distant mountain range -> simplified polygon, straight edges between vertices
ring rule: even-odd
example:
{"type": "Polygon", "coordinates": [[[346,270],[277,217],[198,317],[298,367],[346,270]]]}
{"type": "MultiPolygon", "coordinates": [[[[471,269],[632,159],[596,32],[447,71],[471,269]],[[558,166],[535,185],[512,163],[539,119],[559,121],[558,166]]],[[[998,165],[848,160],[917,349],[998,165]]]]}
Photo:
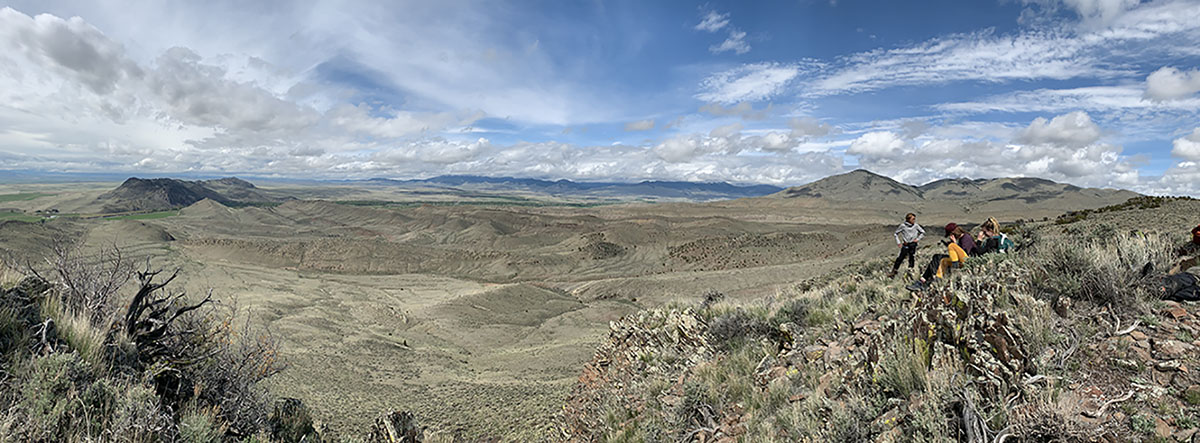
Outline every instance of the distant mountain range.
{"type": "Polygon", "coordinates": [[[128,179],[115,189],[99,196],[98,200],[102,203],[102,211],[107,213],[137,211],[158,211],[185,207],[205,199],[210,199],[226,205],[240,205],[244,204],[283,201],[291,198],[277,196],[259,189],[249,182],[233,177],[211,180],[192,181],[167,178],[143,179],[134,177],[128,179]]]}
{"type": "MultiPolygon", "coordinates": [[[[857,202],[918,203],[936,204],[942,202],[971,208],[1002,205],[1018,208],[1022,206],[1064,210],[1098,207],[1122,202],[1139,194],[1125,190],[1084,188],[1037,178],[945,179],[918,186],[910,185],[864,170],[857,170],[786,189],[769,185],[740,186],[722,182],[710,183],[667,181],[646,181],[635,183],[554,181],[524,178],[453,175],[414,180],[397,180],[382,178],[344,182],[366,187],[383,186],[418,192],[447,191],[468,198],[525,195],[585,200],[628,201],[684,201],[699,202],[753,198],[781,201],[796,200],[853,204],[857,202]]],[[[295,199],[278,191],[264,190],[245,180],[230,178],[192,181],[168,178],[143,179],[130,178],[116,188],[99,196],[94,204],[104,212],[151,211],[180,208],[208,199],[229,206],[278,202],[295,199]]]]}
{"type": "Polygon", "coordinates": [[[908,202],[935,201],[961,201],[984,202],[1019,201],[1028,204],[1042,203],[1054,200],[1069,199],[1087,206],[1091,203],[1121,202],[1141,194],[1125,190],[1093,188],[1083,188],[1039,178],[944,179],[918,186],[905,184],[884,176],[860,169],[847,173],[831,176],[805,185],[789,188],[769,197],[776,198],[817,198],[835,201],[885,201],[908,202]]]}
{"type": "Polygon", "coordinates": [[[401,180],[377,178],[359,182],[378,185],[450,188],[470,191],[503,193],[512,192],[522,192],[542,194],[558,197],[703,201],[720,200],[763,196],[782,191],[781,187],[766,185],[740,186],[722,182],[711,183],[671,181],[644,181],[637,183],[597,182],[576,182],[566,179],[554,181],[525,178],[472,176],[468,175],[447,175],[427,179],[401,180]]]}

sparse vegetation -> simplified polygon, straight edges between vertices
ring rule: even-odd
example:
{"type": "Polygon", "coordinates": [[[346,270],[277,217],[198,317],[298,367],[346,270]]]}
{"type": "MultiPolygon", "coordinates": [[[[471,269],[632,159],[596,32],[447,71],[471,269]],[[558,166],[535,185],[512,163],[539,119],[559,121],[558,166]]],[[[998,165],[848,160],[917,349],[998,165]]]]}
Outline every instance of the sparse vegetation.
{"type": "Polygon", "coordinates": [[[1076,211],[1070,211],[1056,218],[1054,224],[1059,225],[1070,224],[1086,219],[1093,214],[1130,210],[1141,210],[1161,207],[1164,203],[1175,201],[1196,200],[1190,197],[1182,196],[1163,197],[1165,196],[1140,196],[1131,198],[1125,202],[1119,204],[1106,206],[1094,209],[1087,209],[1076,211]]]}
{"type": "Polygon", "coordinates": [[[47,261],[53,278],[43,278],[38,271],[0,292],[0,350],[3,356],[0,402],[0,441],[174,441],[211,442],[267,435],[268,398],[258,383],[283,368],[271,335],[234,321],[233,308],[213,303],[211,297],[192,304],[184,293],[165,292],[168,281],[154,282],[155,271],[137,272],[139,287],[131,302],[117,296],[132,272],[118,250],[99,256],[85,256],[65,247],[56,249],[56,258],[47,261]]]}
{"type": "MultiPolygon", "coordinates": [[[[641,390],[624,385],[623,394],[594,407],[599,415],[632,408],[630,404],[674,404],[674,408],[648,407],[635,420],[606,420],[610,436],[668,435],[687,441],[746,436],[755,441],[989,441],[1005,435],[1036,441],[1088,439],[1103,435],[1120,440],[1162,432],[1154,417],[1165,417],[1178,426],[1194,425],[1190,414],[1179,415],[1179,404],[1200,402],[1200,386],[1165,402],[1153,396],[1118,398],[1115,402],[1145,402],[1118,417],[1089,404],[1065,403],[1064,396],[1093,384],[1115,391],[1112,369],[1092,366],[1095,361],[1133,362],[1132,369],[1121,369],[1136,387],[1147,382],[1137,380],[1157,362],[1127,359],[1141,343],[1109,339],[1112,334],[1132,331],[1147,318],[1161,319],[1162,303],[1149,295],[1146,288],[1170,266],[1171,242],[1152,234],[1127,234],[1101,229],[1066,242],[1050,241],[1018,253],[974,258],[943,285],[912,296],[873,270],[803,287],[770,300],[746,303],[707,295],[699,313],[713,356],[662,376],[676,384],[641,390]],[[1081,421],[1080,410],[1101,420],[1081,421]]],[[[601,381],[578,386],[571,411],[586,414],[581,392],[606,389],[601,381]]],[[[596,379],[622,379],[625,368],[615,361],[596,379]]],[[[1018,234],[1031,244],[1035,233],[1024,231],[1018,234]]],[[[640,350],[646,353],[672,344],[668,342],[640,350]]],[[[1159,340],[1178,339],[1182,334],[1167,333],[1159,340]]]]}

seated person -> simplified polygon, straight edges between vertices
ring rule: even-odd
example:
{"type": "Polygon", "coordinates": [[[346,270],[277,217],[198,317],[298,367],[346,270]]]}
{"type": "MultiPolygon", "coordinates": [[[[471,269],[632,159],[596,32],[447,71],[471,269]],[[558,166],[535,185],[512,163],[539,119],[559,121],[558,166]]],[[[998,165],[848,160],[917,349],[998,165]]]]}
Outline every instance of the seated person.
{"type": "Polygon", "coordinates": [[[980,255],[988,253],[997,252],[1006,253],[1014,246],[1013,242],[1004,233],[1000,232],[999,225],[994,217],[984,222],[981,226],[981,231],[976,235],[975,239],[978,249],[970,255],[980,255]]]}
{"type": "MultiPolygon", "coordinates": [[[[950,240],[947,244],[947,254],[935,254],[927,266],[921,279],[907,287],[911,290],[922,290],[928,287],[934,279],[943,279],[951,268],[961,267],[968,255],[965,249],[960,244],[965,237],[970,241],[970,237],[962,228],[951,222],[944,228],[950,240]]],[[[974,246],[973,240],[969,245],[974,246]]]]}

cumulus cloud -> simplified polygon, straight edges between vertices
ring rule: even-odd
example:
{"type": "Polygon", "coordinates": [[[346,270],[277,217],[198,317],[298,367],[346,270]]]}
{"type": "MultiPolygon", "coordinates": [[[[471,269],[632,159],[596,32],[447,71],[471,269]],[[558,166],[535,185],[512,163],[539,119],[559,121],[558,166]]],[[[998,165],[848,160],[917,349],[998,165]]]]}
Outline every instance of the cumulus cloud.
{"type": "Polygon", "coordinates": [[[371,160],[387,164],[401,164],[413,162],[420,162],[438,165],[447,165],[468,162],[491,150],[491,144],[487,139],[483,138],[468,142],[462,141],[452,141],[438,138],[389,147],[378,151],[371,155],[371,160]]]}
{"type": "Polygon", "coordinates": [[[1200,91],[1200,70],[1181,71],[1173,67],[1163,67],[1147,76],[1145,96],[1150,99],[1158,101],[1183,99],[1190,97],[1200,91]]]}
{"type": "Polygon", "coordinates": [[[749,52],[752,48],[745,40],[747,35],[746,32],[734,29],[731,29],[728,36],[723,42],[718,45],[711,45],[708,50],[714,54],[719,54],[724,52],[731,51],[739,55],[749,52]]]}
{"type": "Polygon", "coordinates": [[[797,145],[797,139],[790,134],[779,132],[770,132],[760,136],[753,136],[744,141],[746,144],[761,151],[776,153],[785,153],[791,151],[797,145]]]}
{"type": "Polygon", "coordinates": [[[635,131],[647,131],[653,129],[655,126],[655,121],[652,119],[644,119],[646,120],[641,120],[629,122],[624,125],[624,130],[628,132],[635,131]]]}
{"type": "Polygon", "coordinates": [[[1200,162],[1200,128],[1196,128],[1188,135],[1174,140],[1173,143],[1172,155],[1182,158],[1189,161],[1200,162]]]}
{"type": "Polygon", "coordinates": [[[1086,186],[1135,187],[1144,184],[1134,160],[1122,154],[1122,147],[1100,142],[1101,130],[1083,113],[1070,113],[1047,120],[1043,118],[1036,119],[1025,128],[1011,131],[1008,139],[996,138],[948,137],[949,134],[979,132],[975,131],[958,131],[951,128],[933,128],[925,135],[911,139],[893,131],[876,131],[865,133],[854,140],[845,153],[857,157],[861,166],[910,183],[923,183],[942,178],[1028,176],[1039,177],[1086,186]]]}
{"type": "Polygon", "coordinates": [[[898,134],[888,131],[867,132],[851,143],[850,147],[846,150],[846,154],[857,155],[868,162],[887,161],[899,156],[906,150],[907,144],[898,134]]]}
{"type": "Polygon", "coordinates": [[[697,30],[709,32],[716,32],[729,24],[729,13],[722,14],[711,10],[704,13],[702,20],[693,28],[697,30]]]}
{"type": "Polygon", "coordinates": [[[902,136],[907,139],[913,139],[920,136],[926,132],[931,126],[926,120],[919,119],[907,120],[901,123],[902,136]]]}
{"type": "Polygon", "coordinates": [[[136,64],[126,58],[124,48],[111,40],[98,30],[78,17],[63,19],[46,13],[31,17],[6,7],[0,10],[0,42],[7,42],[36,62],[86,85],[90,90],[98,94],[110,94],[119,82],[130,77],[137,78],[143,74],[136,64]]]}
{"type": "Polygon", "coordinates": [[[313,110],[282,99],[254,85],[227,80],[223,68],[202,63],[200,56],[188,48],[176,47],[170,49],[159,57],[144,86],[159,99],[171,116],[185,123],[225,128],[231,130],[270,131],[294,131],[315,124],[319,116],[313,110]]]}
{"type": "Polygon", "coordinates": [[[756,63],[742,66],[715,74],[705,79],[700,86],[701,91],[695,97],[708,102],[728,104],[743,102],[766,100],[782,92],[789,82],[796,78],[802,71],[801,66],[794,64],[764,63],[756,63]]]}
{"type": "Polygon", "coordinates": [[[1160,195],[1189,195],[1195,197],[1200,197],[1200,192],[1195,185],[1200,182],[1200,162],[1194,161],[1185,161],[1176,164],[1164,171],[1162,176],[1135,187],[1134,190],[1145,193],[1160,195]]]}
{"type": "Polygon", "coordinates": [[[1018,141],[1028,144],[1041,145],[1046,144],[1059,145],[1074,148],[1078,148],[1093,144],[1098,141],[1101,135],[1100,129],[1091,119],[1088,114],[1082,111],[1078,111],[1058,116],[1049,121],[1041,117],[1036,118],[1018,137],[1018,141]]]}

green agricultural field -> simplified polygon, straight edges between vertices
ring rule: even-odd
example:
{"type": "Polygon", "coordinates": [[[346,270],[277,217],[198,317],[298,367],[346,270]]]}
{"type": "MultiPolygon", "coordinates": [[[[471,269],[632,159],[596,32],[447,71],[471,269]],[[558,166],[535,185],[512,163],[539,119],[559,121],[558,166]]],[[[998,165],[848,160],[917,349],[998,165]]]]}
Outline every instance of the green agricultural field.
{"type": "Polygon", "coordinates": [[[0,194],[0,203],[16,201],[24,201],[31,200],[42,197],[51,196],[55,194],[37,193],[17,193],[13,194],[0,194]]]}
{"type": "Polygon", "coordinates": [[[41,217],[28,215],[23,213],[13,212],[0,212],[0,222],[12,220],[31,223],[40,221],[44,218],[41,217]]]}

